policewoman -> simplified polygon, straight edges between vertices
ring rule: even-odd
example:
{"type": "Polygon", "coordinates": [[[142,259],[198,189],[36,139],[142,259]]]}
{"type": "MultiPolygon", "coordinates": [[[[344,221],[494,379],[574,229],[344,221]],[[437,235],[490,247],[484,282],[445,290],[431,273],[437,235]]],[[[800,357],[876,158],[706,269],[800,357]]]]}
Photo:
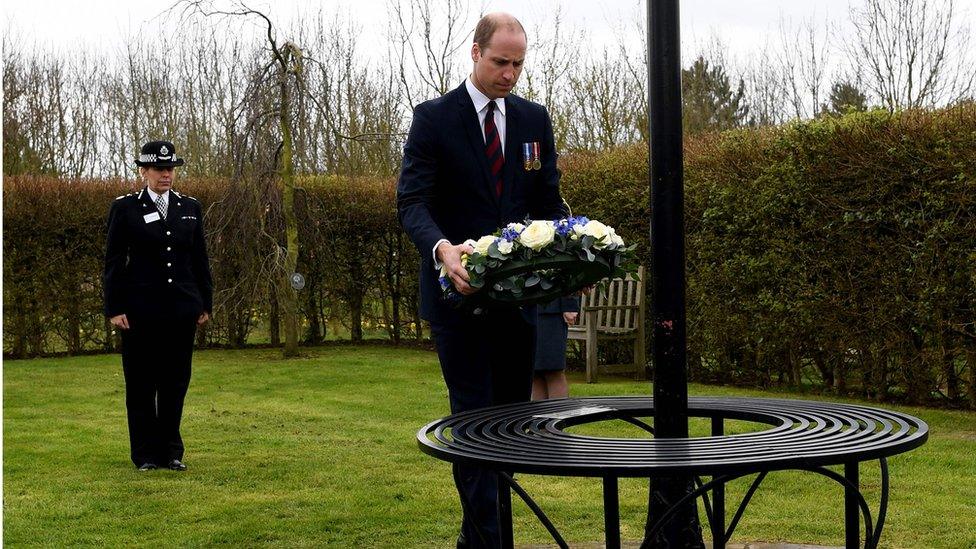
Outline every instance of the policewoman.
{"type": "Polygon", "coordinates": [[[144,145],[136,163],[145,186],[141,191],[116,198],[110,209],[104,272],[105,314],[122,338],[122,360],[126,389],[126,405],[132,461],[141,472],[164,467],[178,471],[187,469],[183,462],[184,446],[180,433],[182,410],[191,375],[191,361],[196,328],[209,320],[212,309],[212,281],[204,237],[202,209],[198,200],[172,190],[177,168],[186,162],[177,155],[173,142],[153,141],[144,145]]]}

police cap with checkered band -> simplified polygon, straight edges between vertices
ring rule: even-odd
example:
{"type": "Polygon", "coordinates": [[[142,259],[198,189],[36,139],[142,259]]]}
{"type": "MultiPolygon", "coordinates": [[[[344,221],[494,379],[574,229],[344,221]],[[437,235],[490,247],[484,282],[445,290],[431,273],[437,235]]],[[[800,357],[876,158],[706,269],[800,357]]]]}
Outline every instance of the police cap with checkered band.
{"type": "Polygon", "coordinates": [[[144,167],[174,167],[183,166],[185,163],[184,159],[177,156],[175,148],[172,142],[166,141],[152,141],[143,145],[138,159],[136,161],[137,166],[144,167]]]}

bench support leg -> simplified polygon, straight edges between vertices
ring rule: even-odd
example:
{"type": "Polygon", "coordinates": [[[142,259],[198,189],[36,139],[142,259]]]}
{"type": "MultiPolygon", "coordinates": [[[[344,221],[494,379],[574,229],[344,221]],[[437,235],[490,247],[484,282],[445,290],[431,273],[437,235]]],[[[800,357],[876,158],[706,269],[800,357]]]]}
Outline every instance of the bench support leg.
{"type": "Polygon", "coordinates": [[[619,522],[619,510],[618,479],[615,477],[604,477],[603,482],[604,511],[605,515],[605,529],[606,549],[620,549],[621,545],[619,522]]]}
{"type": "MultiPolygon", "coordinates": [[[[845,547],[848,549],[856,549],[860,547],[860,522],[859,509],[857,499],[857,491],[849,487],[845,487],[845,547]]],[[[859,486],[859,477],[858,462],[844,464],[844,477],[854,486],[859,486]]]]}
{"type": "Polygon", "coordinates": [[[645,375],[646,355],[643,330],[643,325],[638,324],[636,337],[634,345],[634,354],[635,376],[637,380],[645,380],[645,375]]]}
{"type": "Polygon", "coordinates": [[[499,476],[497,494],[497,503],[499,526],[499,536],[502,549],[514,549],[514,537],[512,515],[511,492],[511,488],[508,482],[499,476]]]}
{"type": "Polygon", "coordinates": [[[590,313],[592,318],[588,318],[588,326],[585,343],[586,351],[585,350],[586,360],[586,383],[596,383],[598,376],[598,371],[597,336],[594,323],[596,319],[594,314],[590,313]]]}
{"type": "MultiPolygon", "coordinates": [[[[711,524],[712,546],[713,549],[725,549],[726,545],[725,518],[725,496],[724,483],[716,483],[712,491],[712,520],[711,524]]],[[[712,436],[724,436],[724,419],[721,417],[712,417],[711,422],[712,432],[712,436]]]]}

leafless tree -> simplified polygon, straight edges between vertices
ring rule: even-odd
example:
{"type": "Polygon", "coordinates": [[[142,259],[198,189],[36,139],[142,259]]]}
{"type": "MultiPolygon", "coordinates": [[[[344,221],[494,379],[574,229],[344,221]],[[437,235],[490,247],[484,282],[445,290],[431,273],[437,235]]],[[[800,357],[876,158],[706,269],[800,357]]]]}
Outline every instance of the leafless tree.
{"type": "Polygon", "coordinates": [[[971,94],[976,80],[976,68],[970,47],[970,29],[956,20],[956,0],[863,0],[862,5],[851,7],[850,18],[855,30],[853,36],[844,46],[851,65],[863,68],[867,85],[881,105],[890,110],[925,107],[953,101],[971,94]]]}
{"type": "Polygon", "coordinates": [[[749,107],[749,124],[756,126],[769,126],[781,123],[789,118],[788,100],[782,93],[780,73],[775,65],[767,61],[772,54],[773,46],[767,42],[759,53],[750,55],[744,63],[743,76],[746,87],[746,96],[749,107]]]}
{"type": "Polygon", "coordinates": [[[815,117],[821,105],[829,79],[827,72],[829,57],[828,38],[829,28],[827,23],[820,27],[812,18],[808,18],[795,25],[790,20],[780,19],[779,26],[781,46],[774,57],[775,66],[779,73],[780,97],[787,99],[792,112],[792,116],[799,119],[815,117]]]}
{"type": "Polygon", "coordinates": [[[91,177],[99,172],[95,123],[99,116],[98,84],[103,74],[97,59],[84,50],[57,54],[36,48],[26,49],[19,35],[8,33],[3,38],[4,57],[3,98],[4,126],[4,173],[10,175],[21,173],[43,173],[75,178],[91,177]]]}
{"type": "Polygon", "coordinates": [[[396,63],[408,108],[424,100],[444,94],[460,82],[465,69],[460,56],[470,45],[473,28],[468,3],[462,0],[410,0],[406,2],[390,0],[388,12],[391,18],[389,33],[391,48],[390,54],[396,63]]]}
{"type": "Polygon", "coordinates": [[[641,90],[629,84],[625,65],[618,59],[612,59],[605,50],[602,56],[598,54],[592,59],[575,64],[567,78],[567,90],[564,103],[559,104],[573,121],[567,128],[566,147],[570,149],[592,149],[603,150],[634,141],[640,137],[639,125],[643,114],[633,107],[640,103],[641,90]]]}
{"type": "MultiPolygon", "coordinates": [[[[257,114],[251,121],[274,118],[279,139],[274,155],[275,159],[274,166],[281,183],[280,213],[283,224],[285,246],[279,246],[277,238],[270,236],[276,274],[276,302],[282,306],[285,334],[284,357],[298,356],[298,300],[297,289],[291,286],[292,276],[296,273],[300,246],[295,203],[296,190],[294,120],[295,97],[300,87],[299,81],[304,77],[303,51],[295,42],[277,37],[277,28],[267,15],[251,8],[242,2],[235,2],[232,10],[216,8],[214,3],[206,0],[187,0],[176,5],[181,8],[180,15],[188,19],[196,17],[211,18],[231,18],[236,17],[257,19],[264,26],[268,59],[256,77],[256,82],[264,82],[270,87],[272,100],[271,108],[257,114]]],[[[237,191],[231,190],[232,197],[237,191]]]]}
{"type": "Polygon", "coordinates": [[[318,18],[310,20],[310,27],[300,29],[299,36],[312,53],[307,56],[308,72],[300,82],[304,92],[298,96],[298,116],[296,123],[298,142],[303,144],[300,165],[309,172],[356,175],[367,173],[392,174],[399,163],[400,139],[404,131],[404,110],[401,90],[394,72],[386,65],[368,62],[360,51],[358,40],[360,29],[351,17],[327,19],[320,13],[318,18]]]}
{"type": "Polygon", "coordinates": [[[570,120],[567,111],[559,107],[557,100],[566,94],[566,77],[576,61],[573,57],[566,55],[566,51],[585,41],[585,34],[582,30],[572,27],[566,28],[561,7],[557,7],[548,19],[537,24],[528,32],[531,38],[531,52],[527,57],[525,68],[519,83],[519,94],[528,99],[540,103],[548,108],[552,122],[557,149],[564,149],[570,120]]]}
{"type": "Polygon", "coordinates": [[[649,138],[647,62],[647,49],[646,17],[641,13],[636,13],[629,26],[621,24],[617,29],[618,40],[617,47],[617,54],[623,66],[627,86],[632,90],[631,96],[634,101],[632,107],[636,112],[634,119],[636,133],[642,142],[648,142],[649,138]],[[635,45],[626,39],[630,36],[637,36],[638,40],[635,45]]]}

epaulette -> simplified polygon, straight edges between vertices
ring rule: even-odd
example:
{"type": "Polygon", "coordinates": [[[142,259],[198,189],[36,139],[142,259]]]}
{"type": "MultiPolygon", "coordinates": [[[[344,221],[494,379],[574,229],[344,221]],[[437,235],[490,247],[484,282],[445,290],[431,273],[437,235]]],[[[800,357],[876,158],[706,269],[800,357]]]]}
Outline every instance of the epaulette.
{"type": "Polygon", "coordinates": [[[199,200],[194,197],[187,195],[178,193],[177,191],[171,189],[171,191],[176,197],[181,198],[186,198],[199,202],[199,200]]]}
{"type": "Polygon", "coordinates": [[[130,196],[134,196],[136,193],[130,193],[128,194],[116,197],[115,201],[116,200],[119,200],[130,196]]]}

